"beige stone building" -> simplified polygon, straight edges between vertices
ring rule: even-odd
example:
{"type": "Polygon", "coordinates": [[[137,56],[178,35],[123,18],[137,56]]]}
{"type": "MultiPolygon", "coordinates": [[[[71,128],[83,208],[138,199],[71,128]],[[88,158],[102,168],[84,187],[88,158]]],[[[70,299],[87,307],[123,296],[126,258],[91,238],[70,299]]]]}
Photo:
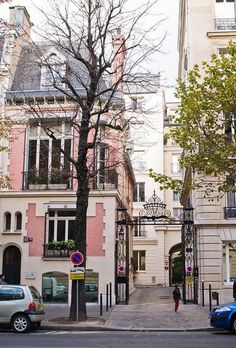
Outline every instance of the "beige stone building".
{"type": "MultiPolygon", "coordinates": [[[[201,284],[203,280],[206,288],[211,284],[213,290],[219,292],[220,303],[233,299],[232,294],[232,284],[236,277],[236,206],[235,193],[230,193],[220,196],[208,184],[212,183],[212,178],[205,178],[206,186],[200,190],[191,194],[191,201],[194,208],[194,220],[197,230],[197,245],[198,257],[199,279],[198,285],[199,303],[201,300],[201,284]]],[[[179,53],[179,76],[186,81],[188,72],[195,64],[199,64],[204,60],[209,60],[212,53],[220,54],[227,46],[230,40],[235,41],[236,37],[236,5],[234,0],[180,0],[179,15],[178,49],[179,53]]]]}
{"type": "Polygon", "coordinates": [[[171,125],[168,121],[168,116],[172,113],[176,107],[175,103],[166,103],[163,97],[163,92],[160,86],[160,76],[156,75],[142,76],[142,79],[146,79],[148,87],[140,89],[130,87],[125,94],[125,99],[127,108],[126,117],[131,119],[130,126],[131,139],[128,145],[130,153],[136,181],[133,198],[133,215],[137,225],[133,225],[133,260],[135,268],[135,285],[157,285],[170,286],[175,280],[175,275],[172,269],[173,260],[179,253],[181,249],[181,229],[179,225],[142,224],[139,215],[143,208],[144,203],[153,198],[154,190],[156,195],[166,205],[166,209],[170,211],[171,215],[177,218],[180,214],[181,207],[178,194],[172,191],[161,191],[158,184],[148,175],[148,169],[152,168],[155,172],[170,175],[176,178],[181,178],[182,174],[180,170],[178,161],[181,151],[178,146],[171,141],[165,142],[165,133],[171,125]]]}

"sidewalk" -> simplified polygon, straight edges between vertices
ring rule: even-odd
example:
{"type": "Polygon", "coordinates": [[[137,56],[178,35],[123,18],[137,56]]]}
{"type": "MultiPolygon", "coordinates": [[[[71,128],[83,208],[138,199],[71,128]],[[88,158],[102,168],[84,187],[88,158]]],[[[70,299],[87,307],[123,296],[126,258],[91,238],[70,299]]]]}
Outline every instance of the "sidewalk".
{"type": "Polygon", "coordinates": [[[184,305],[181,303],[178,312],[174,313],[174,305],[171,294],[172,288],[161,288],[144,287],[135,290],[130,299],[129,305],[116,305],[107,312],[103,308],[103,316],[100,316],[100,307],[96,304],[88,304],[87,307],[88,320],[85,322],[72,322],[68,320],[69,312],[69,305],[54,304],[46,305],[46,314],[45,319],[42,323],[42,329],[61,330],[96,330],[116,330],[149,331],[196,331],[211,330],[209,322],[209,308],[191,304],[184,305]]]}

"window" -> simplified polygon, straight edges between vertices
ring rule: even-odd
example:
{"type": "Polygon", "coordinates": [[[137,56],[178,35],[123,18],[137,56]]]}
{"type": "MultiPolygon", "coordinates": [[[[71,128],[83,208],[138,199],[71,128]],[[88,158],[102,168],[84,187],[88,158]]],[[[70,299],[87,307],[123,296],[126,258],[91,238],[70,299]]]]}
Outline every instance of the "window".
{"type": "Polygon", "coordinates": [[[20,300],[24,299],[24,292],[22,288],[5,286],[2,286],[0,290],[0,301],[7,301],[20,300]]]}
{"type": "Polygon", "coordinates": [[[134,220],[135,225],[134,226],[134,237],[146,237],[146,234],[145,225],[143,225],[141,224],[142,220],[138,217],[135,217],[134,220]]]}
{"type": "Polygon", "coordinates": [[[108,171],[108,144],[102,142],[98,144],[97,145],[96,153],[97,173],[98,171],[97,178],[97,183],[100,184],[105,184],[106,182],[106,174],[108,171]]]}
{"type": "Polygon", "coordinates": [[[52,242],[53,240],[56,241],[61,241],[74,240],[75,238],[75,218],[76,214],[75,210],[68,211],[64,210],[50,210],[48,214],[48,227],[47,232],[46,243],[52,242]]]}
{"type": "Polygon", "coordinates": [[[47,59],[47,63],[42,65],[41,72],[41,86],[43,87],[47,87],[55,85],[61,85],[66,73],[66,65],[64,59],[63,59],[56,54],[55,53],[51,53],[47,59]]]}
{"type": "Polygon", "coordinates": [[[180,193],[175,191],[173,191],[173,200],[175,201],[179,201],[180,199],[180,193]]]}
{"type": "Polygon", "coordinates": [[[230,283],[236,280],[236,242],[224,242],[222,247],[223,259],[223,279],[225,283],[230,283]]]}
{"type": "Polygon", "coordinates": [[[5,215],[5,219],[4,230],[6,231],[10,231],[11,229],[11,214],[10,212],[6,212],[5,215]]]}
{"type": "Polygon", "coordinates": [[[22,227],[22,214],[19,212],[18,211],[15,215],[15,230],[17,231],[21,231],[22,227]]]}
{"type": "Polygon", "coordinates": [[[171,168],[172,166],[171,170],[172,168],[172,174],[177,174],[181,173],[180,162],[179,164],[180,156],[181,155],[173,154],[172,157],[172,163],[171,168]]]}
{"type": "Polygon", "coordinates": [[[132,97],[131,100],[131,108],[133,111],[142,110],[144,109],[144,98],[142,98],[132,97]]]}
{"type": "Polygon", "coordinates": [[[146,251],[144,250],[136,250],[134,251],[133,252],[133,257],[134,269],[137,271],[145,271],[146,269],[146,251]]]}
{"type": "Polygon", "coordinates": [[[133,196],[133,201],[136,202],[144,202],[145,200],[145,183],[143,182],[139,182],[141,183],[136,183],[134,187],[133,196]]]}
{"type": "Polygon", "coordinates": [[[70,164],[64,155],[60,151],[61,147],[69,157],[71,153],[72,133],[71,126],[63,122],[59,123],[58,121],[47,121],[40,124],[34,122],[30,126],[29,133],[28,156],[28,184],[69,184],[70,164]],[[51,139],[46,133],[45,129],[50,129],[50,131],[54,132],[56,139],[51,139]]]}
{"type": "Polygon", "coordinates": [[[145,155],[145,151],[143,150],[137,150],[135,151],[134,151],[131,157],[133,168],[136,170],[145,171],[147,166],[146,163],[145,155]]]}
{"type": "Polygon", "coordinates": [[[230,142],[234,142],[235,141],[236,119],[236,114],[225,114],[225,127],[226,141],[230,142]]]}
{"type": "Polygon", "coordinates": [[[178,218],[182,216],[183,214],[183,209],[181,208],[173,208],[173,215],[174,217],[178,217],[178,218]]]}

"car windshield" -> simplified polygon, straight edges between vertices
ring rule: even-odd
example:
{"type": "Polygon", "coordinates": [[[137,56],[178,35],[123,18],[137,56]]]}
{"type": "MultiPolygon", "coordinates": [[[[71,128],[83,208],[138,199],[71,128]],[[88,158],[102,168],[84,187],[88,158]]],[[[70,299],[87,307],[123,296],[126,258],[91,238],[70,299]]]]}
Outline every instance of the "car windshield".
{"type": "Polygon", "coordinates": [[[29,286],[29,288],[31,292],[33,298],[36,299],[40,299],[41,297],[39,291],[33,286],[29,286]]]}

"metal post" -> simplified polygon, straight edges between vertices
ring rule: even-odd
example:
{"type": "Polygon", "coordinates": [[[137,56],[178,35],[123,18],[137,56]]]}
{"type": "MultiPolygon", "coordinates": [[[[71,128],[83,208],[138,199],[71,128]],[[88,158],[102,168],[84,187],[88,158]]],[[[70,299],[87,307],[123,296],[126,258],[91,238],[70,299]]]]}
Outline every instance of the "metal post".
{"type": "Polygon", "coordinates": [[[218,291],[216,297],[217,295],[216,299],[216,303],[218,307],[219,305],[219,294],[218,291]]]}
{"type": "Polygon", "coordinates": [[[211,312],[212,308],[212,294],[211,287],[211,283],[209,283],[209,309],[211,312]]]}
{"type": "Polygon", "coordinates": [[[100,293],[100,316],[104,315],[103,314],[103,301],[102,296],[103,298],[102,293],[100,293]]]}
{"type": "Polygon", "coordinates": [[[106,311],[108,311],[108,285],[109,285],[107,282],[106,287],[106,311]]]}
{"type": "Polygon", "coordinates": [[[110,280],[109,286],[110,284],[109,288],[110,287],[109,293],[110,295],[110,307],[112,307],[112,283],[110,280]]]}
{"type": "Polygon", "coordinates": [[[202,281],[202,305],[204,308],[204,281],[202,281]]]}
{"type": "Polygon", "coordinates": [[[79,316],[78,312],[79,314],[79,282],[78,284],[79,280],[76,280],[76,285],[77,289],[76,294],[76,305],[77,303],[76,310],[76,320],[78,321],[79,316]]]}

